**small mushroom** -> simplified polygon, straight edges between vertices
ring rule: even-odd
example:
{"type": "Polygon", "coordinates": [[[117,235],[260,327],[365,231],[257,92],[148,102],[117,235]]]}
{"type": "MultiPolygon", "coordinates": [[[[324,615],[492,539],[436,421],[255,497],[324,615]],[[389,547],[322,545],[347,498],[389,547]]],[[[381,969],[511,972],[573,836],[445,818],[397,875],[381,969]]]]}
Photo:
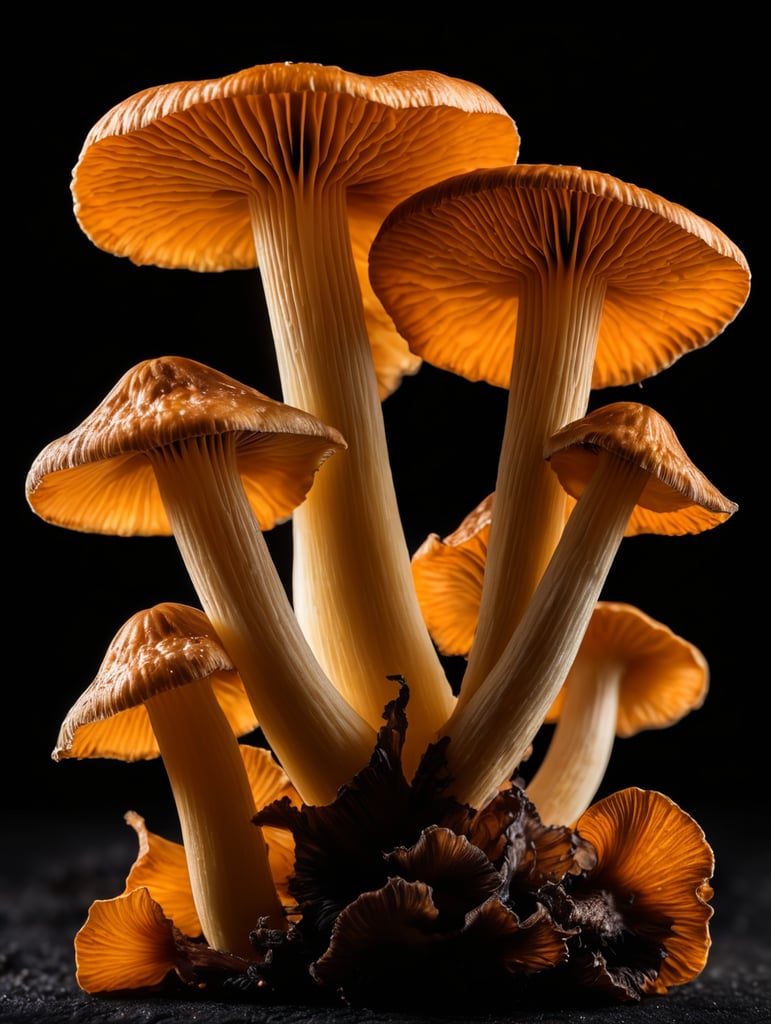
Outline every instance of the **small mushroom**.
{"type": "Polygon", "coordinates": [[[623,402],[602,407],[549,437],[544,456],[576,502],[553,555],[526,611],[495,667],[469,701],[458,706],[441,733],[449,737],[448,758],[454,796],[475,806],[482,807],[518,767],[561,687],[576,656],[603,585],[636,506],[641,506],[651,531],[664,534],[695,533],[723,523],[738,507],[719,492],[688,458],[667,421],[648,406],[623,402]]]}
{"type": "Polygon", "coordinates": [[[171,83],[142,91],[119,104],[92,127],[79,156],[72,183],[77,220],[97,246],[138,263],[210,271],[259,266],[275,342],[284,400],[339,428],[350,445],[345,465],[331,465],[293,518],[295,538],[293,601],[300,624],[328,675],[376,731],[381,725],[383,708],[395,695],[388,675],[400,673],[411,683],[409,748],[417,753],[452,708],[452,693],[417,607],[389,462],[380,398],[416,365],[372,291],[365,271],[369,246],[382,219],[397,202],[419,188],[471,167],[496,165],[517,159],[519,139],[513,120],[489,93],[473,84],[428,71],[407,71],[370,78],[315,63],[258,65],[215,80],[171,83]],[[366,323],[371,323],[375,364],[366,323]]]}
{"type": "Polygon", "coordinates": [[[710,678],[707,662],[699,649],[635,607],[617,602],[598,602],[574,662],[546,721],[557,719],[557,726],[541,764],[526,789],[544,823],[572,823],[589,807],[602,782],[612,751],[615,737],[629,737],[643,730],[669,727],[704,703],[710,678]]]}
{"type": "Polygon", "coordinates": [[[74,430],[46,446],[34,461],[27,477],[27,498],[34,511],[47,521],[76,530],[127,535],[172,532],[202,606],[238,670],[260,726],[275,754],[306,803],[330,803],[339,787],[369,762],[375,739],[374,732],[347,703],[318,665],[298,624],[262,532],[304,499],[318,469],[331,454],[346,447],[341,435],[307,413],[275,401],[213,369],[189,359],[170,356],[142,361],[126,373],[90,415],[74,430]]]}
{"type": "Polygon", "coordinates": [[[749,293],[750,275],[745,257],[716,226],[676,204],[609,175],[570,166],[522,164],[468,172],[429,187],[400,203],[383,222],[370,251],[370,277],[375,291],[413,351],[431,363],[471,379],[510,388],[496,485],[496,512],[490,528],[489,551],[476,635],[458,699],[464,705],[493,669],[528,604],[563,530],[566,495],[541,459],[544,442],[556,429],[585,415],[591,388],[633,383],[658,372],[719,335],[740,311],[749,293]]]}
{"type": "Polygon", "coordinates": [[[236,734],[218,700],[217,690],[238,683],[234,666],[202,611],[181,604],[164,603],[134,614],[115,635],[92,683],[70,709],[61,727],[52,759],[110,757],[133,760],[161,755],[170,782],[178,813],[195,907],[208,945],[243,956],[255,955],[248,936],[264,915],[276,929],[286,925],[270,870],[266,845],[261,830],[251,821],[256,809],[236,734]],[[153,743],[147,743],[147,730],[152,731],[153,743]]]}

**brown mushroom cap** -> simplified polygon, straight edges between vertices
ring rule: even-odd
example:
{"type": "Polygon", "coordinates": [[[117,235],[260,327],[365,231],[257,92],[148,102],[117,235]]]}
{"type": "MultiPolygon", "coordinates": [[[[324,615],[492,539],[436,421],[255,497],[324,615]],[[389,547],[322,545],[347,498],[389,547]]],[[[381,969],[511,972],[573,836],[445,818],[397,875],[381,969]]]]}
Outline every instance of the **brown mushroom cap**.
{"type": "Polygon", "coordinates": [[[185,438],[227,433],[237,435],[238,464],[242,482],[260,527],[265,531],[292,513],[312,485],[315,472],[330,454],[346,446],[338,431],[324,426],[313,416],[273,400],[210,367],[182,357],[167,356],[140,362],[121,378],[96,409],[71,432],[46,446],[33,462],[26,481],[27,497],[35,512],[48,521],[77,531],[124,535],[168,535],[171,529],[147,452],[185,438]]]}
{"type": "Polygon", "coordinates": [[[689,459],[669,423],[652,408],[638,403],[618,402],[601,407],[556,432],[548,439],[544,454],[567,492],[574,498],[579,498],[594,473],[599,453],[605,451],[634,462],[649,475],[625,533],[648,533],[674,535],[697,533],[725,522],[739,507],[723,495],[689,459]]]}
{"type": "Polygon", "coordinates": [[[209,271],[254,268],[258,262],[250,215],[250,197],[264,187],[283,189],[286,183],[344,181],[347,192],[351,241],[371,334],[381,397],[393,390],[404,373],[414,373],[420,363],[394,329],[369,284],[367,258],[372,239],[385,214],[401,199],[439,179],[477,166],[496,166],[516,159],[520,140],[513,120],[490,94],[474,84],[429,71],[404,71],[372,78],[312,63],[275,63],[251,67],[219,79],[178,82],[146,89],[124,100],[101,118],[88,134],[75,168],[72,185],[76,216],[84,232],[98,247],[141,264],[209,271]]]}
{"type": "Polygon", "coordinates": [[[699,649],[636,607],[623,603],[602,601],[597,604],[581,644],[574,666],[545,720],[550,723],[558,719],[567,686],[574,671],[593,670],[591,666],[617,667],[619,680],[616,735],[625,739],[643,730],[669,727],[689,712],[702,706],[709,687],[709,669],[705,658],[699,649]]]}
{"type": "Polygon", "coordinates": [[[144,702],[163,691],[209,679],[215,694],[236,736],[244,735],[257,727],[257,721],[236,669],[205,614],[200,610],[183,604],[165,602],[132,615],[118,631],[109,646],[95,678],[74,704],[62,724],[53,754],[54,761],[66,758],[113,758],[128,761],[160,757],[159,746],[144,702]]]}
{"type": "Polygon", "coordinates": [[[375,238],[370,255],[370,275],[374,289],[413,351],[429,362],[470,379],[508,388],[511,374],[519,295],[529,277],[540,275],[546,266],[564,264],[566,271],[607,282],[592,380],[593,388],[630,384],[659,372],[687,352],[713,340],[737,316],[749,293],[750,275],[746,259],[736,246],[710,222],[652,193],[602,173],[569,166],[520,164],[454,176],[406,199],[388,215],[375,238]]]}

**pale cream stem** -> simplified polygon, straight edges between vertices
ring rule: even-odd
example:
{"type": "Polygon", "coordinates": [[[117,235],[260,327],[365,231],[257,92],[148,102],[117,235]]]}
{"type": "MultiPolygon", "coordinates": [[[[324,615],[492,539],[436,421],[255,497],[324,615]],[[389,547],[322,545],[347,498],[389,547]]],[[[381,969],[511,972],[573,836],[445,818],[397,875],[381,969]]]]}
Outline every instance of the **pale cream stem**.
{"type": "Polygon", "coordinates": [[[410,559],[395,494],[382,411],[350,242],[344,188],[328,185],[321,195],[311,190],[254,198],[252,219],[257,252],[275,343],[284,401],[309,412],[341,432],[349,448],[325,466],[303,504],[293,513],[294,547],[293,602],[300,624],[322,666],[344,696],[375,729],[381,727],[384,706],[398,694],[397,685],[387,676],[402,675],[411,689],[404,763],[408,773],[455,705],[452,691],[421,614],[412,579],[410,559]]]}
{"type": "Polygon", "coordinates": [[[198,438],[154,451],[151,456],[157,480],[178,547],[203,608],[237,668],[264,735],[306,804],[327,804],[335,798],[338,788],[368,763],[375,746],[375,732],[346,701],[324,673],[304,637],[246,495],[238,473],[233,434],[217,438],[198,438]]]}
{"type": "Polygon", "coordinates": [[[237,739],[207,679],[182,687],[164,691],[145,702],[175,799],[194,901],[208,945],[254,960],[256,953],[248,937],[263,916],[271,928],[287,927],[270,870],[266,845],[261,830],[251,821],[256,809],[237,739]]]}
{"type": "Polygon", "coordinates": [[[566,494],[543,457],[544,443],[554,431],[586,414],[606,283],[593,272],[579,273],[573,267],[560,262],[542,267],[542,274],[523,277],[519,290],[516,336],[506,418],[495,487],[495,498],[477,629],[457,701],[463,707],[493,670],[508,641],[523,616],[563,531],[566,515],[566,494]]]}
{"type": "Polygon", "coordinates": [[[592,802],[603,780],[615,742],[619,699],[619,688],[623,665],[615,659],[598,664],[597,658],[582,660],[580,652],[570,671],[559,718],[544,758],[526,789],[544,824],[572,825],[592,802]]]}
{"type": "Polygon", "coordinates": [[[458,706],[441,733],[450,737],[448,750],[453,795],[477,808],[484,806],[503,783],[514,775],[561,687],[574,660],[632,512],[649,476],[632,463],[604,451],[598,455],[598,466],[570,516],[557,547],[527,609],[498,662],[471,699],[458,706]]]}

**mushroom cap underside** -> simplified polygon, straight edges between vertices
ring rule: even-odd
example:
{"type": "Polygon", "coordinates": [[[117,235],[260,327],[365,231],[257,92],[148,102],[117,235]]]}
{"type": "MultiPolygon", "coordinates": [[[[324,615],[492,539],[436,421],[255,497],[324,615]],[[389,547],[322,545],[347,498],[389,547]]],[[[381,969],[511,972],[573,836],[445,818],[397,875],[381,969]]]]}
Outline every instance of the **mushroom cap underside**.
{"type": "Polygon", "coordinates": [[[76,216],[83,230],[97,246],[141,264],[209,271],[252,268],[258,265],[249,206],[250,196],[265,190],[311,192],[340,182],[347,192],[352,235],[360,252],[366,252],[383,217],[401,199],[437,180],[472,168],[516,161],[520,141],[514,120],[493,96],[477,85],[429,71],[404,71],[376,77],[361,76],[332,66],[282,63],[255,66],[218,79],[176,82],[143,90],[113,107],[89,132],[74,170],[72,186],[76,216]]]}
{"type": "Polygon", "coordinates": [[[631,384],[662,371],[685,353],[713,341],[738,314],[749,294],[750,272],[744,255],[716,226],[688,210],[653,193],[602,173],[566,165],[518,165],[476,170],[439,182],[402,201],[384,220],[370,250],[370,276],[374,291],[415,353],[428,362],[468,378],[508,388],[511,377],[521,297],[538,295],[572,280],[577,291],[589,293],[600,281],[604,294],[592,381],[593,388],[631,384]]]}
{"type": "MultiPolygon", "coordinates": [[[[617,672],[619,679],[616,736],[627,738],[643,730],[668,727],[705,702],[709,684],[709,668],[703,654],[696,646],[674,633],[669,627],[629,604],[601,601],[596,605],[571,672],[617,672]]],[[[560,713],[566,686],[570,685],[571,673],[545,718],[546,723],[556,721],[560,713]]]]}

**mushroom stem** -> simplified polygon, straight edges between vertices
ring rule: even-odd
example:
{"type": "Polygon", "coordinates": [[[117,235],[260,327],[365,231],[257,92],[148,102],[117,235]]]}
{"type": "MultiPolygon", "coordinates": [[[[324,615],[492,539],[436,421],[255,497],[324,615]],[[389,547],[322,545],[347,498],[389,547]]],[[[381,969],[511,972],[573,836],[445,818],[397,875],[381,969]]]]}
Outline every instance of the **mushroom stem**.
{"type": "Polygon", "coordinates": [[[326,804],[335,798],[337,790],[368,763],[375,744],[375,733],[343,698],[324,673],[304,637],[246,495],[238,472],[233,435],[220,438],[200,437],[148,452],[179,549],[203,608],[239,672],[260,726],[287,774],[306,804],[326,804]]]}
{"type": "Polygon", "coordinates": [[[585,414],[588,404],[597,341],[606,287],[605,280],[584,267],[581,273],[574,264],[575,252],[569,251],[566,256],[556,255],[551,263],[545,257],[538,273],[523,276],[519,288],[516,336],[507,411],[495,489],[495,513],[491,520],[487,558],[476,633],[458,699],[460,707],[470,699],[494,667],[513,632],[521,620],[561,535],[566,516],[567,495],[542,455],[544,442],[555,430],[585,414]]]}
{"type": "Polygon", "coordinates": [[[424,622],[412,582],[411,565],[393,484],[380,399],[349,236],[345,190],[340,184],[316,187],[254,197],[252,221],[256,247],[274,338],[284,400],[336,427],[346,437],[348,452],[325,468],[303,504],[293,513],[294,551],[293,603],[303,631],[330,679],[373,728],[380,728],[384,707],[394,696],[394,685],[387,676],[402,675],[410,686],[409,723],[404,754],[406,770],[414,769],[426,745],[451,712],[455,699],[424,622]]]}
{"type": "Polygon", "coordinates": [[[251,821],[256,809],[236,737],[218,703],[209,680],[201,680],[193,685],[163,691],[145,702],[176,802],[195,905],[208,945],[252,959],[256,952],[248,938],[261,917],[267,917],[270,928],[287,927],[269,868],[267,849],[260,829],[251,821]]]}
{"type": "Polygon", "coordinates": [[[596,470],[572,512],[553,555],[527,609],[492,671],[470,699],[458,706],[441,732],[452,739],[447,749],[453,796],[478,808],[485,806],[503,782],[512,777],[541,725],[574,660],[631,515],[650,475],[634,463],[607,451],[600,452],[596,470]]]}
{"type": "Polygon", "coordinates": [[[570,681],[566,686],[563,706],[551,741],[539,768],[527,787],[528,796],[535,805],[543,824],[571,824],[591,805],[603,779],[615,741],[619,699],[619,683],[623,668],[617,663],[598,664],[595,660],[583,664],[580,652],[570,671],[570,681]]]}

